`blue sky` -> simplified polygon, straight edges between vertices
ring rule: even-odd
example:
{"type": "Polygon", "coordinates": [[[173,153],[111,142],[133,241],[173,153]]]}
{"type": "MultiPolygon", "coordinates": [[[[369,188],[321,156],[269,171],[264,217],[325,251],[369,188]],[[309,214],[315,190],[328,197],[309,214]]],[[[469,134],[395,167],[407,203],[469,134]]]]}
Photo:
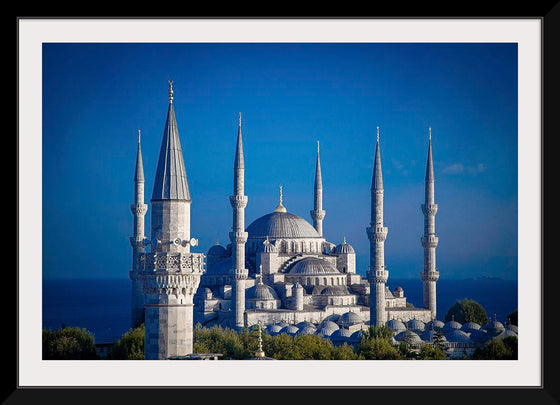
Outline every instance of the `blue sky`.
{"type": "MultiPolygon", "coordinates": [[[[278,185],[283,184],[284,204],[288,211],[311,221],[316,141],[320,140],[324,193],[324,233],[329,242],[340,243],[344,235],[357,251],[358,272],[364,273],[369,263],[369,244],[366,233],[370,215],[370,189],[376,126],[380,127],[385,197],[384,213],[389,232],[385,245],[385,259],[391,278],[419,278],[424,256],[420,240],[423,230],[422,201],[429,129],[431,125],[436,183],[436,230],[440,239],[436,262],[442,278],[490,276],[517,279],[517,44],[375,44],[371,43],[249,44],[159,44],[43,43],[42,133],[43,163],[43,277],[96,277],[126,278],[132,259],[128,238],[132,232],[133,181],[138,129],[142,131],[142,148],[146,182],[146,204],[150,197],[166,115],[168,79],[174,80],[174,104],[192,199],[192,235],[200,240],[198,251],[205,252],[218,240],[226,245],[232,219],[228,196],[232,194],[233,166],[238,114],[242,112],[247,193],[246,226],[278,205],[278,185]]],[[[150,208],[145,218],[149,237],[150,208]]]]}

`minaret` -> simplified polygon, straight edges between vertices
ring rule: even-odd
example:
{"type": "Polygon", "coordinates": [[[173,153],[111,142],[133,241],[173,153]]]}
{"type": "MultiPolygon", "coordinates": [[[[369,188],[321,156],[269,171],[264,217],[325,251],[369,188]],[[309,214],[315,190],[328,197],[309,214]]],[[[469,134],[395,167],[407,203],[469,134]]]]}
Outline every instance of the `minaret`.
{"type": "Polygon", "coordinates": [[[423,304],[425,309],[430,309],[432,319],[436,319],[437,312],[436,303],[436,283],[439,278],[439,272],[436,267],[436,248],[438,244],[438,238],[435,232],[435,216],[439,207],[435,203],[434,184],[435,180],[434,173],[432,153],[431,128],[429,128],[429,137],[428,154],[425,179],[425,203],[421,205],[422,211],[424,215],[424,234],[421,238],[421,242],[424,249],[424,268],[421,276],[423,283],[423,304]]]}
{"type": "Polygon", "coordinates": [[[367,234],[370,241],[370,269],[367,273],[367,278],[370,283],[370,319],[371,325],[380,326],[384,325],[387,320],[387,315],[385,305],[386,297],[385,295],[386,283],[388,279],[388,272],[385,268],[384,259],[384,243],[388,232],[388,228],[384,226],[383,215],[383,197],[384,195],[379,142],[379,127],[377,127],[377,140],[371,189],[371,218],[370,227],[367,228],[367,234]]]}
{"type": "Polygon", "coordinates": [[[167,359],[171,356],[182,356],[193,353],[193,297],[198,287],[204,264],[204,255],[200,253],[191,253],[189,247],[198,245],[196,239],[191,239],[190,222],[190,212],[191,200],[173,105],[173,88],[170,80],[169,85],[169,102],[166,122],[156,172],[151,202],[151,253],[140,256],[140,277],[143,287],[145,302],[145,359],[167,359]]]}
{"type": "Polygon", "coordinates": [[[232,231],[229,235],[232,243],[232,275],[235,304],[234,324],[235,328],[242,329],[245,325],[244,317],[245,307],[245,281],[248,276],[248,271],[245,267],[245,246],[248,235],[245,231],[244,211],[248,201],[248,197],[244,193],[244,163],[241,124],[241,113],[239,113],[239,121],[236,152],[234,162],[234,181],[233,194],[230,198],[230,203],[233,210],[233,222],[232,231]]]}
{"type": "Polygon", "coordinates": [[[138,279],[138,258],[140,254],[145,252],[145,247],[144,243],[145,237],[145,215],[147,211],[147,206],[144,202],[144,175],[141,148],[141,134],[138,129],[138,141],[135,173],[134,178],[134,203],[129,205],[134,219],[133,224],[133,235],[129,239],[132,246],[132,269],[129,273],[129,277],[132,282],[131,303],[131,327],[135,328],[144,322],[144,299],[141,285],[138,279]]]}
{"type": "Polygon", "coordinates": [[[323,220],[325,216],[325,212],[322,208],[323,192],[322,180],[321,171],[320,160],[319,145],[319,141],[317,141],[317,155],[315,176],[314,191],[314,204],[313,209],[310,213],[313,220],[313,225],[316,230],[321,237],[323,236],[323,220]]]}

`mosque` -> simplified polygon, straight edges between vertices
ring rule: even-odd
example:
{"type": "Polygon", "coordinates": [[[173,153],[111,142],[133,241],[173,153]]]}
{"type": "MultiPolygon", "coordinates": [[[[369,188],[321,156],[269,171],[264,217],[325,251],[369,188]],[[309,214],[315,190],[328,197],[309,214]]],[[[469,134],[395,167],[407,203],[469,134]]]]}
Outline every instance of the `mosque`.
{"type": "Polygon", "coordinates": [[[408,305],[403,289],[398,286],[392,290],[388,286],[388,273],[384,260],[384,244],[388,234],[383,218],[383,180],[378,126],[371,189],[371,221],[365,232],[370,242],[370,264],[365,279],[356,271],[356,252],[343,236],[337,244],[323,237],[323,224],[326,214],[322,204],[323,190],[319,144],[317,148],[313,200],[310,212],[312,223],[290,211],[284,204],[281,185],[277,206],[245,226],[245,208],[249,200],[244,189],[245,172],[241,113],[239,117],[236,149],[233,158],[233,193],[229,197],[233,218],[228,246],[214,245],[204,254],[191,252],[191,247],[199,245],[190,230],[190,195],[173,104],[173,86],[169,81],[169,105],[150,203],[151,217],[151,239],[145,237],[144,218],[149,207],[144,202],[144,176],[139,132],[134,185],[134,202],[130,207],[134,218],[132,244],[132,268],[129,272],[132,288],[132,326],[145,322],[145,359],[166,359],[192,353],[193,325],[199,323],[204,326],[218,325],[238,329],[262,324],[271,335],[282,330],[289,334],[314,333],[345,341],[370,325],[387,325],[394,330],[396,340],[401,332],[429,335],[430,323],[437,322],[436,303],[436,285],[439,275],[436,265],[436,249],[438,241],[435,231],[435,217],[438,207],[434,198],[434,172],[430,129],[425,181],[425,200],[421,207],[424,217],[424,232],[421,241],[424,252],[424,268],[420,275],[423,282],[423,307],[418,308],[408,305]]]}

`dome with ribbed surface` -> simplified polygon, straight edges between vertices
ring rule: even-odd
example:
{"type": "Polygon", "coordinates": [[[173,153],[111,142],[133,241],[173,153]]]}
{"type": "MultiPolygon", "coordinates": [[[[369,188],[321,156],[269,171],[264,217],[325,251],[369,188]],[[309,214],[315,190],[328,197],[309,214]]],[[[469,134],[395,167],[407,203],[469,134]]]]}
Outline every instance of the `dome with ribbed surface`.
{"type": "Polygon", "coordinates": [[[305,238],[321,238],[313,226],[301,217],[287,212],[273,212],[257,219],[250,224],[246,229],[249,239],[261,238],[280,239],[305,238]]]}
{"type": "Polygon", "coordinates": [[[398,332],[406,330],[406,326],[405,325],[402,321],[394,319],[390,319],[386,324],[387,327],[393,330],[393,332],[398,332]]]}
{"type": "Polygon", "coordinates": [[[468,334],[458,329],[451,329],[445,333],[445,336],[448,342],[470,342],[471,340],[468,334]]]}
{"type": "Polygon", "coordinates": [[[279,299],[274,289],[271,287],[260,282],[246,290],[246,299],[259,300],[277,300],[279,299]]]}
{"type": "Polygon", "coordinates": [[[294,263],[289,270],[289,275],[320,275],[341,274],[333,265],[326,261],[318,258],[312,257],[308,257],[294,263]]]}
{"type": "Polygon", "coordinates": [[[463,332],[469,333],[474,332],[472,331],[477,330],[481,329],[481,327],[478,323],[474,322],[468,322],[464,324],[463,324],[460,330],[465,331],[463,332]]]}
{"type": "Polygon", "coordinates": [[[358,324],[363,323],[363,321],[361,317],[356,313],[350,311],[341,315],[341,316],[337,322],[339,325],[344,326],[350,326],[358,324]]]}
{"type": "Polygon", "coordinates": [[[345,238],[344,238],[343,242],[335,247],[333,250],[334,255],[335,254],[349,254],[356,253],[354,249],[351,245],[347,243],[345,238]]]}

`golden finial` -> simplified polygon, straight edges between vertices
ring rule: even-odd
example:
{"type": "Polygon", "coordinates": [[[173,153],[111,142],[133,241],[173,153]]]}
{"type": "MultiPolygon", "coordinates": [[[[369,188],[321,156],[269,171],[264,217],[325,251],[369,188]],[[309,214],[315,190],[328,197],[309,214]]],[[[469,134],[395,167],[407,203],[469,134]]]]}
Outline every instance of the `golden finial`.
{"type": "Polygon", "coordinates": [[[279,188],[279,203],[275,210],[275,212],[287,212],[286,208],[285,208],[282,203],[283,203],[282,185],[280,185],[279,188]]]}
{"type": "Polygon", "coordinates": [[[262,333],[261,322],[259,319],[258,324],[258,349],[255,354],[255,357],[264,358],[265,356],[265,354],[262,347],[262,333]]]}
{"type": "Polygon", "coordinates": [[[173,99],[173,82],[172,80],[168,80],[169,86],[169,102],[172,103],[173,99]]]}

